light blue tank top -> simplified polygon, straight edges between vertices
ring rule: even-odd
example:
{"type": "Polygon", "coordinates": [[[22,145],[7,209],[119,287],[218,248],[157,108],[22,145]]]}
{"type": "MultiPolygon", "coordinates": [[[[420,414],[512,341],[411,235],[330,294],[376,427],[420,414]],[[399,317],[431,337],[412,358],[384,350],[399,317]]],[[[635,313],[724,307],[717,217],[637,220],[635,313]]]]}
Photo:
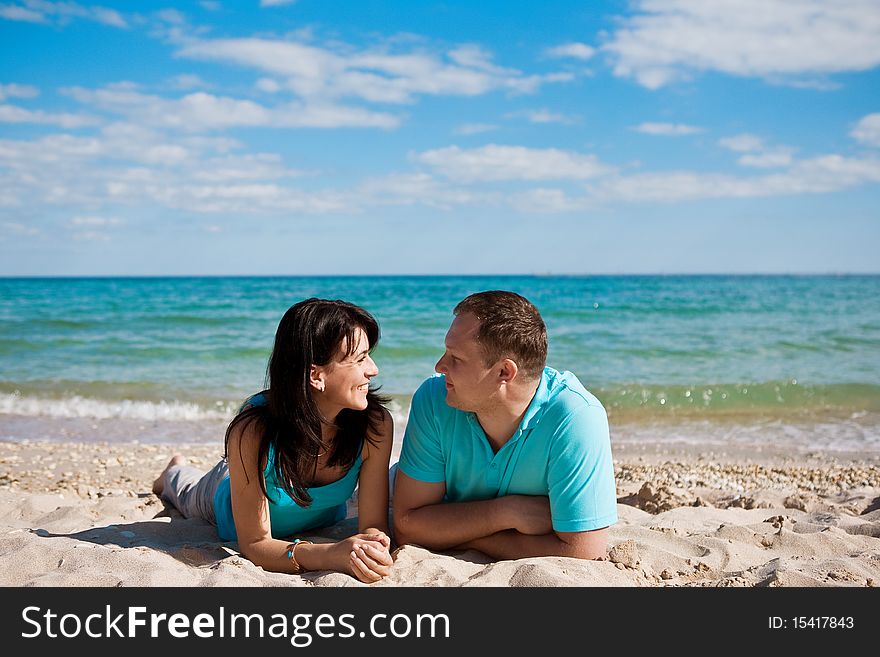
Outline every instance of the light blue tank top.
{"type": "MultiPolygon", "coordinates": [[[[313,501],[308,507],[301,507],[286,493],[276,479],[274,468],[275,452],[270,445],[264,476],[269,503],[271,534],[274,538],[283,538],[311,529],[333,525],[346,517],[346,502],[353,494],[362,464],[362,457],[360,452],[349,470],[341,479],[325,485],[306,488],[313,501]]],[[[223,540],[236,541],[237,537],[232,511],[230,485],[228,474],[220,483],[214,495],[214,509],[218,534],[223,540]]],[[[247,402],[253,404],[266,403],[260,394],[247,402]]]]}

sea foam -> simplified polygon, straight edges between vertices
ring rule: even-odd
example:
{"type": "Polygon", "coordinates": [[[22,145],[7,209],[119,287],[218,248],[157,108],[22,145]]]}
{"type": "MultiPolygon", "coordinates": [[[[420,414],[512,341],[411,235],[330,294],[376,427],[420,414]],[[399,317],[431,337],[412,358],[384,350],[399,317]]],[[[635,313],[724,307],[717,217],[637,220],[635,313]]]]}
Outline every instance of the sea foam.
{"type": "Polygon", "coordinates": [[[231,420],[238,406],[231,402],[215,402],[214,407],[204,407],[192,402],[172,401],[115,400],[101,400],[75,395],[58,399],[48,399],[14,394],[0,394],[0,414],[6,414],[36,417],[113,419],[134,419],[148,421],[180,421],[231,420]]]}

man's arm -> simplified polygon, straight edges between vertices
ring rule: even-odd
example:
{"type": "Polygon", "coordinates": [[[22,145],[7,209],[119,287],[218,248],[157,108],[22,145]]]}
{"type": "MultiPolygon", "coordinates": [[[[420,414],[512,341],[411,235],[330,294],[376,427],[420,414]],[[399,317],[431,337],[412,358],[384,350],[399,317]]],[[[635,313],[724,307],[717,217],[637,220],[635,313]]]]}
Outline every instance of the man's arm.
{"type": "Polygon", "coordinates": [[[417,480],[398,470],[393,498],[393,510],[395,538],[399,545],[412,543],[436,550],[451,549],[473,540],[491,537],[507,530],[519,530],[514,533],[543,534],[551,532],[549,503],[546,497],[513,495],[499,498],[478,501],[443,503],[446,490],[445,483],[430,483],[417,480]]]}
{"type": "Polygon", "coordinates": [[[557,532],[540,535],[526,535],[514,530],[509,530],[469,541],[459,546],[460,549],[476,549],[495,559],[516,559],[543,556],[559,556],[593,560],[605,560],[607,552],[607,541],[608,527],[596,530],[581,532],[557,532]]]}

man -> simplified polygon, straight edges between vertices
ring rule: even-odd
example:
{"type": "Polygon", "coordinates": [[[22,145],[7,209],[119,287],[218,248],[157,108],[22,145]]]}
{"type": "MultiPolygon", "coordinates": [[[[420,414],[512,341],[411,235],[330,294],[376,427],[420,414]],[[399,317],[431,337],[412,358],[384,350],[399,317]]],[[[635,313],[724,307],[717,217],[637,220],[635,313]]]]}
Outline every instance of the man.
{"type": "Polygon", "coordinates": [[[490,291],[471,295],[455,306],[455,318],[446,336],[446,351],[435,367],[437,374],[425,381],[414,394],[400,458],[393,498],[394,529],[398,544],[415,543],[430,549],[476,549],[498,560],[551,555],[604,560],[607,547],[607,528],[617,521],[616,496],[607,415],[601,403],[583,387],[573,374],[546,367],[547,330],[536,308],[524,298],[512,292],[490,291]]]}

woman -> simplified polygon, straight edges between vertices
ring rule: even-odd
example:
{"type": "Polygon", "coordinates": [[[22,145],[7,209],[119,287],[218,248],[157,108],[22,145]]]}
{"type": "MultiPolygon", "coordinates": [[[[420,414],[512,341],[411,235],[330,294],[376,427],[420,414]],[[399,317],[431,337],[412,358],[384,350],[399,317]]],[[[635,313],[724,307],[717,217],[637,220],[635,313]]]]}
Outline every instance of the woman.
{"type": "Polygon", "coordinates": [[[367,584],[387,576],[392,563],[388,533],[388,469],[393,437],[393,421],[383,401],[368,384],[379,372],[370,355],[379,338],[379,325],[367,311],[350,303],[310,298],[291,307],[280,322],[268,368],[268,389],[248,399],[226,431],[224,459],[207,474],[185,465],[183,457],[176,454],[154,484],[153,491],[188,517],[200,517],[215,524],[222,539],[238,541],[241,554],[268,571],[297,573],[307,570],[333,570],[348,573],[367,584]],[[314,528],[332,525],[345,517],[345,503],[358,483],[358,534],[338,542],[316,544],[308,541],[280,539],[314,528]]]}

